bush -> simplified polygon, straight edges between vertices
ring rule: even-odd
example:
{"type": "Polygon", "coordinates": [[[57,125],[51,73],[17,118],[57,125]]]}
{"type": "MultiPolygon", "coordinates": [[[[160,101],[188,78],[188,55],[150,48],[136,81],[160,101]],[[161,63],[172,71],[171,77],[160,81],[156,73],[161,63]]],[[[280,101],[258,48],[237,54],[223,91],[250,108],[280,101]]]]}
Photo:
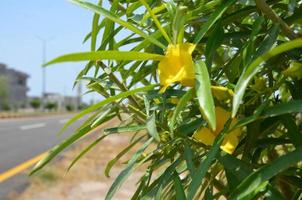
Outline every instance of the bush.
{"type": "Polygon", "coordinates": [[[74,111],[75,107],[73,105],[69,104],[65,106],[66,110],[69,111],[74,111]]]}
{"type": "Polygon", "coordinates": [[[47,102],[45,106],[46,109],[52,111],[52,110],[56,110],[58,106],[57,103],[53,102],[47,102]]]}
{"type": "Polygon", "coordinates": [[[36,109],[40,108],[41,104],[41,101],[38,99],[34,99],[30,101],[30,105],[33,109],[38,110],[36,109]]]}
{"type": "MultiPolygon", "coordinates": [[[[302,143],[301,126],[302,96],[302,66],[301,62],[302,44],[300,23],[302,8],[300,1],[269,1],[259,0],[251,1],[219,0],[203,1],[160,1],[154,0],[124,1],[112,1],[110,9],[106,10],[101,6],[80,0],[72,0],[77,4],[95,13],[92,30],[84,40],[91,42],[91,51],[66,55],[51,61],[47,64],[72,61],[88,61],[77,79],[88,80],[87,88],[105,98],[77,114],[70,122],[91,114],[82,127],[75,133],[78,138],[84,137],[87,133],[122,113],[128,120],[122,120],[119,126],[105,129],[103,135],[84,150],[80,157],[104,138],[114,134],[133,133],[131,144],[107,165],[105,173],[109,177],[111,166],[137,143],[140,147],[128,162],[109,190],[106,199],[111,199],[116,191],[133,171],[142,165],[146,166],[146,170],[139,181],[132,199],[218,199],[222,197],[229,199],[298,199],[301,195],[301,180],[302,143]]],[[[74,142],[75,136],[71,136],[34,168],[33,173],[42,168],[55,156],[74,142]]]]}
{"type": "Polygon", "coordinates": [[[10,105],[7,103],[2,103],[1,108],[3,111],[10,111],[11,109],[10,105]]]}

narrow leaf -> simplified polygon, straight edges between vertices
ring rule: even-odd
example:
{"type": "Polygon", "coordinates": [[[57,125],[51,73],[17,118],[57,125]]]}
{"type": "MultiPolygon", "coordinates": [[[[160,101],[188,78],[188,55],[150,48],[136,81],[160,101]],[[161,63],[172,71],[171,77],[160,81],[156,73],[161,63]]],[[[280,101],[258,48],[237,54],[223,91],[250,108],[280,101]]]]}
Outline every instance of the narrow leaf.
{"type": "Polygon", "coordinates": [[[258,188],[258,186],[263,184],[277,174],[295,164],[300,161],[302,161],[302,147],[298,147],[296,150],[278,158],[270,163],[270,164],[263,167],[254,172],[244,179],[238,187],[233,191],[228,199],[232,200],[239,199],[250,199],[252,198],[251,194],[258,188]]]}
{"type": "Polygon", "coordinates": [[[114,181],[109,190],[105,198],[105,200],[110,200],[114,197],[113,196],[117,190],[122,184],[134,169],[136,165],[136,163],[138,159],[142,154],[147,147],[152,143],[153,139],[154,138],[150,138],[132,157],[129,161],[126,167],[118,176],[114,181]]]}
{"type": "Polygon", "coordinates": [[[107,98],[102,101],[91,106],[80,112],[70,119],[63,127],[60,132],[62,132],[74,122],[87,114],[91,113],[105,105],[115,101],[137,93],[140,92],[151,90],[158,85],[150,85],[148,86],[139,88],[124,92],[121,93],[117,95],[107,98]]]}
{"type": "Polygon", "coordinates": [[[106,134],[116,133],[131,132],[135,132],[147,129],[145,125],[135,125],[133,126],[122,126],[118,127],[110,128],[105,129],[104,132],[106,134]]]}
{"type": "Polygon", "coordinates": [[[153,20],[155,24],[159,30],[162,34],[169,44],[172,43],[172,42],[168,35],[164,29],[161,25],[158,19],[155,14],[154,14],[152,10],[145,0],[140,0],[140,1],[146,8],[153,20]]]}
{"type": "Polygon", "coordinates": [[[106,177],[110,177],[110,171],[111,169],[118,160],[124,155],[134,146],[139,142],[140,142],[143,137],[146,137],[144,136],[143,136],[139,138],[134,141],[119,153],[115,158],[108,162],[108,164],[106,166],[104,173],[106,177]]]}
{"type": "Polygon", "coordinates": [[[193,98],[194,92],[193,88],[192,90],[191,88],[190,90],[186,92],[186,94],[182,96],[177,105],[174,111],[171,119],[170,122],[169,126],[171,131],[175,130],[174,129],[174,126],[176,122],[176,120],[180,113],[185,107],[190,99],[193,98]]]}
{"type": "Polygon", "coordinates": [[[212,163],[215,159],[217,154],[218,154],[221,143],[223,142],[224,136],[226,133],[228,129],[231,122],[230,118],[225,125],[224,128],[215,140],[213,145],[206,155],[204,160],[201,161],[199,167],[196,169],[194,174],[193,175],[192,181],[189,186],[188,189],[188,200],[193,200],[195,195],[202,183],[203,179],[208,171],[212,163]]]}
{"type": "Polygon", "coordinates": [[[186,198],[185,192],[181,181],[176,171],[175,170],[174,177],[174,185],[176,193],[176,200],[185,200],[186,198]]]}
{"type": "Polygon", "coordinates": [[[195,87],[198,100],[203,116],[209,124],[212,130],[216,130],[216,122],[215,109],[214,102],[211,90],[211,84],[209,76],[206,65],[203,61],[197,61],[194,66],[195,70],[195,74],[196,80],[195,87]]]}
{"type": "Polygon", "coordinates": [[[302,100],[293,100],[295,101],[291,101],[278,104],[274,106],[268,108],[264,110],[262,116],[267,117],[272,117],[280,115],[293,113],[302,112],[302,100]]]}
{"type": "Polygon", "coordinates": [[[119,16],[116,15],[107,10],[106,10],[101,7],[85,1],[79,0],[69,0],[73,3],[77,4],[82,7],[90,10],[101,15],[130,30],[144,38],[148,40],[159,47],[164,49],[165,47],[164,45],[157,40],[151,37],[145,33],[126,21],[120,19],[119,16]]]}
{"type": "Polygon", "coordinates": [[[84,52],[67,54],[56,58],[43,65],[46,66],[57,63],[68,62],[89,61],[94,61],[107,59],[105,60],[141,60],[139,61],[148,60],[160,60],[164,57],[163,56],[158,54],[153,54],[140,52],[128,51],[98,51],[94,52],[84,52]]]}
{"type": "Polygon", "coordinates": [[[158,142],[160,141],[159,135],[157,131],[156,120],[154,112],[149,118],[147,121],[147,122],[146,126],[149,134],[158,142]]]}
{"type": "Polygon", "coordinates": [[[270,51],[260,56],[251,63],[241,75],[235,88],[235,94],[233,98],[233,104],[232,117],[235,117],[244,94],[246,88],[251,80],[254,76],[259,70],[261,66],[262,63],[268,60],[272,57],[277,55],[295,48],[302,47],[302,39],[300,38],[301,39],[297,39],[287,42],[286,42],[274,48],[270,51]]]}
{"type": "MultiPolygon", "coordinates": [[[[98,24],[100,16],[100,15],[96,13],[95,15],[94,13],[92,25],[91,38],[91,51],[95,51],[96,47],[97,36],[98,32],[98,24]]],[[[102,0],[99,0],[98,5],[101,5],[102,4],[102,0]]]]}
{"type": "Polygon", "coordinates": [[[215,22],[219,20],[225,11],[232,5],[237,1],[235,0],[226,0],[228,1],[223,1],[223,2],[219,8],[213,13],[204,25],[202,25],[201,30],[197,33],[193,43],[198,44],[200,41],[209,30],[215,23],[215,22]]]}
{"type": "Polygon", "coordinates": [[[103,135],[97,139],[89,145],[78,155],[76,157],[71,163],[68,167],[67,172],[70,171],[70,170],[79,159],[81,158],[87,153],[101,141],[108,135],[103,135]]]}
{"type": "MultiPolygon", "coordinates": [[[[66,148],[68,147],[80,138],[85,135],[92,131],[93,131],[90,126],[90,125],[85,126],[85,127],[78,131],[74,134],[66,139],[60,144],[51,149],[47,155],[35,165],[33,169],[31,170],[30,175],[34,174],[35,173],[41,169],[57,155],[66,148]]],[[[96,130],[95,128],[94,130],[96,130]]]]}

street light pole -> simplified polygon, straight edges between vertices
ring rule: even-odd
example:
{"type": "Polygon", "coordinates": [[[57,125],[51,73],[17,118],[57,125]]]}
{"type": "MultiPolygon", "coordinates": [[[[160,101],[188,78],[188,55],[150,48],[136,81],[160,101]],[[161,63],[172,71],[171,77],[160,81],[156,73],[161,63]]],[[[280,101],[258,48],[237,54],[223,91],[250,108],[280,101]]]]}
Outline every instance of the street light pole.
{"type": "MultiPolygon", "coordinates": [[[[46,68],[42,66],[42,96],[41,94],[42,100],[42,110],[43,112],[45,111],[46,101],[45,103],[46,99],[45,101],[46,93],[46,68]]],[[[46,40],[42,40],[42,48],[43,48],[42,59],[43,65],[46,61],[46,44],[47,46],[46,40]]]]}
{"type": "MultiPolygon", "coordinates": [[[[41,96],[42,100],[42,109],[43,113],[45,111],[46,101],[46,72],[46,68],[42,66],[42,92],[41,96]]],[[[48,42],[54,39],[54,37],[51,37],[47,39],[37,36],[35,37],[41,41],[42,45],[42,65],[46,62],[46,58],[47,42],[48,42]]]]}

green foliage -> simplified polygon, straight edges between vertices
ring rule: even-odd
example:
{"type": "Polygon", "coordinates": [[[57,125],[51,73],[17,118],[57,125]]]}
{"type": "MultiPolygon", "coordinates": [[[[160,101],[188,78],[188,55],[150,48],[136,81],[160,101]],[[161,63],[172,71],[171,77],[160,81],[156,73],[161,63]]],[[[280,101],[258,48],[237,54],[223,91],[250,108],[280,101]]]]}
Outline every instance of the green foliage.
{"type": "Polygon", "coordinates": [[[8,104],[9,90],[8,85],[8,81],[6,77],[4,76],[0,76],[0,109],[7,110],[9,110],[10,109],[8,104]]]}
{"type": "Polygon", "coordinates": [[[75,109],[75,107],[71,104],[67,104],[65,107],[66,110],[69,111],[74,111],[75,109]]]}
{"type": "Polygon", "coordinates": [[[40,108],[41,104],[41,103],[40,99],[33,99],[30,101],[30,105],[33,109],[37,110],[36,109],[40,108]]]}
{"type": "MultiPolygon", "coordinates": [[[[229,199],[297,199],[301,196],[302,126],[301,114],[302,110],[302,41],[301,36],[302,2],[277,0],[269,1],[262,0],[248,1],[222,0],[201,1],[197,0],[176,1],[140,0],[117,0],[109,1],[110,8],[105,8],[103,0],[96,4],[80,0],[72,0],[72,2],[94,13],[92,27],[85,38],[85,42],[91,40],[91,52],[83,52],[64,55],[49,62],[45,65],[62,62],[87,61],[76,81],[88,80],[87,89],[101,96],[105,99],[89,106],[77,114],[63,127],[62,131],[78,119],[87,116],[86,120],[72,135],[57,146],[42,160],[37,164],[32,173],[38,171],[62,151],[106,122],[115,118],[120,120],[121,124],[116,127],[109,127],[72,162],[70,168],[92,148],[103,148],[97,144],[104,138],[114,134],[130,133],[133,137],[129,145],[112,160],[108,164],[105,171],[106,176],[110,176],[110,170],[115,163],[135,146],[140,146],[132,156],[109,190],[106,199],[112,199],[114,195],[134,170],[143,165],[147,168],[138,183],[132,199],[218,199],[222,197],[229,199]],[[157,68],[160,61],[164,59],[165,52],[170,44],[194,43],[196,47],[192,55],[195,74],[195,83],[191,88],[178,83],[174,83],[162,94],[157,68]],[[240,130],[239,144],[233,145],[236,150],[229,155],[219,148],[234,130],[240,130]],[[206,130],[205,127],[219,130],[211,146],[191,136],[198,131],[206,130]],[[234,119],[215,113],[215,107],[220,107],[229,112],[234,119]],[[222,118],[227,118],[225,124],[221,124],[222,118]]],[[[207,131],[202,131],[201,135],[205,136],[207,131]]]]}
{"type": "Polygon", "coordinates": [[[45,108],[48,110],[53,111],[51,110],[56,110],[58,106],[56,102],[46,102],[45,108]]]}

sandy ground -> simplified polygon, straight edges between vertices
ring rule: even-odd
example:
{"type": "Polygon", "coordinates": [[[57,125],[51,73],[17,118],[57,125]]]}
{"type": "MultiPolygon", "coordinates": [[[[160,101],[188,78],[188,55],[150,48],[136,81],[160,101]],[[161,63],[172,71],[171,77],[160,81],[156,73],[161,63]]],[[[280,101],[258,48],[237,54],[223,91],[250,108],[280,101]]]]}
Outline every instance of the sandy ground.
{"type": "MultiPolygon", "coordinates": [[[[65,173],[67,168],[73,159],[82,149],[93,141],[93,138],[87,139],[81,142],[69,150],[62,154],[62,159],[58,159],[54,162],[50,163],[43,171],[31,178],[29,187],[18,197],[12,197],[12,199],[21,200],[97,200],[104,199],[105,196],[114,179],[125,166],[124,162],[128,160],[127,156],[123,157],[112,170],[109,178],[105,177],[104,172],[105,167],[108,161],[114,158],[117,153],[118,153],[129,144],[131,134],[126,134],[124,135],[113,135],[106,138],[80,160],[76,164],[66,175],[65,173]]],[[[130,199],[135,189],[135,185],[142,172],[134,172],[116,194],[113,198],[119,200],[130,199]]]]}

